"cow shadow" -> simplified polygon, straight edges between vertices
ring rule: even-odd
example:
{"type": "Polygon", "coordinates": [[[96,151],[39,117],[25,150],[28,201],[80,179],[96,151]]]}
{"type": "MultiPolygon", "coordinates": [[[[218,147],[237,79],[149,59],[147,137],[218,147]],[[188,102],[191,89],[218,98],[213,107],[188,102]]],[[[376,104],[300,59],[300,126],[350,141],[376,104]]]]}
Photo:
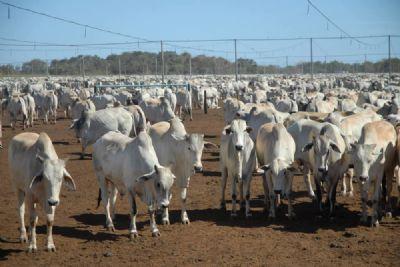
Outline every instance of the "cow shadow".
{"type": "Polygon", "coordinates": [[[52,144],[55,145],[68,145],[71,144],[67,141],[53,141],[52,144]]]}
{"type": "MultiPolygon", "coordinates": [[[[287,203],[286,199],[276,210],[276,218],[272,219],[268,218],[268,213],[263,210],[264,206],[264,196],[260,195],[250,201],[252,217],[246,218],[243,211],[238,211],[238,216],[232,218],[230,214],[230,204],[227,210],[222,210],[215,205],[215,208],[199,209],[188,210],[188,215],[191,222],[201,221],[212,222],[219,226],[246,228],[268,227],[278,231],[286,232],[307,233],[311,234],[316,233],[321,229],[329,229],[338,232],[346,231],[348,229],[360,226],[360,219],[358,211],[349,210],[345,204],[337,203],[336,210],[336,216],[332,219],[328,218],[324,213],[321,217],[314,202],[304,202],[294,203],[293,208],[296,216],[293,220],[287,217],[287,203]]],[[[179,220],[180,216],[180,210],[171,210],[170,215],[173,220],[179,220]]],[[[231,201],[226,202],[231,204],[231,201]]],[[[238,204],[237,208],[240,208],[238,204]]]]}
{"type": "MultiPolygon", "coordinates": [[[[97,232],[91,231],[87,229],[86,230],[87,226],[61,226],[53,225],[53,235],[60,235],[65,237],[78,239],[88,241],[86,242],[93,241],[100,242],[109,240],[110,241],[117,241],[120,237],[119,235],[112,233],[103,231],[97,232]]],[[[46,234],[46,226],[42,225],[37,227],[37,234],[46,234]]]]}
{"type": "Polygon", "coordinates": [[[203,176],[209,177],[210,176],[216,176],[220,177],[221,176],[221,172],[219,171],[213,171],[203,170],[203,176]]]}
{"type": "Polygon", "coordinates": [[[8,260],[8,256],[11,254],[16,253],[20,253],[25,251],[21,249],[6,249],[0,248],[0,261],[4,261],[8,260]]]}
{"type": "Polygon", "coordinates": [[[81,152],[71,152],[66,154],[70,155],[79,156],[78,158],[74,158],[70,160],[74,160],[91,160],[92,158],[92,154],[88,153],[85,153],[84,158],[82,159],[81,156],[81,152]]]}
{"type": "Polygon", "coordinates": [[[202,159],[202,161],[207,162],[217,162],[221,159],[217,158],[209,158],[207,159],[202,159]]]}
{"type": "MultiPolygon", "coordinates": [[[[81,214],[72,216],[75,220],[88,226],[105,226],[105,214],[84,213],[85,214],[81,214]]],[[[116,214],[116,217],[114,221],[113,221],[115,229],[120,230],[125,230],[129,229],[130,223],[130,216],[127,214],[116,214]]],[[[136,222],[137,229],[139,230],[143,229],[146,222],[139,221],[141,222],[136,222]]]]}

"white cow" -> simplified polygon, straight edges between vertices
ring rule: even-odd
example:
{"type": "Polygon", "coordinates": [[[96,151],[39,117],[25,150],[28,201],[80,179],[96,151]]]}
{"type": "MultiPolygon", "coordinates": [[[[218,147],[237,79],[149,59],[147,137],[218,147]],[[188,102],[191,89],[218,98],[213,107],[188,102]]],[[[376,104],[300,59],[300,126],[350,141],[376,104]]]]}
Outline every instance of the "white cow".
{"type": "Polygon", "coordinates": [[[268,201],[268,195],[269,197],[269,218],[275,218],[276,200],[276,196],[285,195],[288,200],[288,214],[289,218],[293,218],[296,215],[293,213],[292,202],[292,186],[294,166],[293,166],[296,147],[293,137],[289,134],[283,124],[279,123],[267,123],[262,125],[258,132],[256,144],[257,158],[262,170],[264,170],[263,181],[266,208],[268,201]]]}
{"type": "Polygon", "coordinates": [[[146,99],[139,103],[139,105],[142,109],[146,116],[147,120],[151,122],[152,123],[156,123],[162,121],[166,121],[170,120],[175,117],[174,113],[171,108],[171,106],[168,100],[167,100],[163,97],[162,97],[158,99],[152,98],[146,99]]]}
{"type": "Polygon", "coordinates": [[[338,182],[349,168],[350,160],[349,155],[346,153],[348,148],[344,137],[337,126],[325,122],[318,134],[312,137],[312,142],[309,143],[302,148],[302,152],[310,151],[312,153],[314,161],[313,165],[314,167],[314,180],[316,185],[317,205],[322,213],[322,185],[324,184],[328,194],[327,198],[327,202],[329,205],[329,216],[333,217],[335,212],[336,192],[338,182]]]}
{"type": "MultiPolygon", "coordinates": [[[[177,178],[177,184],[181,191],[181,202],[182,206],[181,217],[182,223],[189,224],[189,220],[186,209],[187,190],[189,186],[190,176],[194,174],[194,172],[202,172],[202,167],[201,158],[204,145],[209,146],[210,143],[204,141],[204,135],[200,134],[187,134],[187,133],[183,124],[177,117],[168,122],[160,122],[155,124],[150,127],[149,132],[156,152],[161,165],[170,166],[172,171],[177,178]]],[[[164,224],[169,224],[169,219],[168,210],[165,210],[162,220],[164,224]]]]}
{"type": "MultiPolygon", "coordinates": [[[[390,200],[394,170],[396,163],[396,142],[397,138],[395,129],[389,122],[383,121],[375,121],[364,125],[361,136],[357,144],[353,144],[354,166],[355,177],[357,177],[360,188],[362,205],[362,213],[361,222],[367,223],[367,203],[370,186],[373,186],[372,203],[373,211],[371,221],[371,226],[379,226],[378,220],[382,195],[386,191],[388,199],[386,210],[388,216],[391,216],[391,207],[390,200]],[[383,192],[382,187],[385,189],[383,192]]],[[[386,203],[386,195],[383,195],[384,199],[386,203]]]]}
{"type": "Polygon", "coordinates": [[[85,155],[85,151],[88,146],[95,143],[101,136],[109,131],[117,131],[127,136],[134,136],[134,133],[132,132],[133,120],[131,113],[121,107],[113,108],[99,110],[95,112],[84,112],[79,119],[73,121],[69,129],[74,129],[77,138],[81,138],[82,151],[81,155],[81,159],[83,159],[85,155]]]}
{"type": "Polygon", "coordinates": [[[46,133],[42,133],[39,135],[35,133],[22,133],[17,135],[10,141],[8,157],[12,182],[18,198],[18,205],[20,228],[20,238],[21,242],[26,242],[27,238],[24,220],[25,206],[25,202],[27,203],[30,216],[30,233],[29,252],[34,252],[37,250],[36,239],[36,226],[38,218],[37,213],[37,204],[43,208],[47,218],[47,251],[54,251],[56,250],[53,240],[52,231],[56,206],[58,206],[60,201],[59,195],[62,183],[71,189],[76,190],[75,182],[65,168],[66,160],[59,159],[50,139],[46,133]]]}
{"type": "Polygon", "coordinates": [[[176,92],[176,107],[178,115],[181,119],[185,120],[186,115],[188,115],[190,116],[190,120],[193,120],[192,113],[192,101],[191,94],[189,91],[185,90],[180,90],[176,92]],[[183,115],[182,117],[182,113],[183,111],[183,115]]]}
{"type": "Polygon", "coordinates": [[[22,97],[18,96],[13,96],[8,99],[7,104],[7,109],[9,113],[10,119],[10,124],[13,130],[14,130],[17,122],[18,116],[22,116],[22,120],[23,128],[25,129],[26,124],[26,120],[28,115],[26,107],[25,101],[22,97]]]}
{"type": "Polygon", "coordinates": [[[244,109],[245,106],[243,102],[234,98],[228,98],[223,101],[224,121],[226,126],[228,124],[235,118],[238,117],[238,112],[244,109]]]}
{"type": "Polygon", "coordinates": [[[27,125],[31,127],[33,127],[33,124],[36,111],[36,107],[34,98],[29,94],[25,94],[27,95],[23,96],[25,102],[27,113],[27,125]]]}
{"type": "Polygon", "coordinates": [[[129,232],[132,239],[138,236],[136,225],[137,206],[135,197],[138,196],[148,207],[150,218],[150,223],[151,231],[153,236],[159,236],[160,234],[155,221],[155,212],[157,207],[167,208],[171,197],[171,190],[175,177],[169,168],[161,166],[154,150],[151,139],[146,132],[139,133],[138,137],[130,138],[120,133],[114,132],[109,132],[104,135],[94,144],[93,163],[95,171],[99,184],[106,217],[106,225],[109,230],[114,231],[113,218],[115,214],[115,204],[118,191],[123,195],[128,193],[128,198],[131,206],[130,211],[131,220],[129,232]],[[111,195],[108,194],[110,189],[111,195]]]}
{"type": "Polygon", "coordinates": [[[44,121],[47,125],[48,121],[48,117],[49,115],[53,117],[53,121],[55,125],[57,117],[58,100],[57,96],[54,93],[54,91],[49,91],[46,95],[44,99],[43,106],[42,106],[44,114],[44,121]]]}
{"type": "Polygon", "coordinates": [[[174,94],[170,88],[166,88],[164,92],[164,96],[169,102],[171,106],[171,109],[175,112],[177,102],[177,98],[175,94],[175,92],[174,94]]]}
{"type": "Polygon", "coordinates": [[[246,121],[239,119],[235,119],[229,125],[224,128],[221,138],[220,159],[222,180],[221,189],[221,209],[226,209],[225,198],[225,189],[228,176],[232,178],[232,207],[231,216],[236,217],[237,215],[236,211],[237,189],[236,183],[239,182],[240,201],[241,209],[243,206],[243,189],[245,196],[245,213],[246,217],[251,216],[250,207],[250,185],[252,178],[252,171],[254,170],[256,161],[255,145],[249,135],[252,129],[246,125],[246,121]]]}

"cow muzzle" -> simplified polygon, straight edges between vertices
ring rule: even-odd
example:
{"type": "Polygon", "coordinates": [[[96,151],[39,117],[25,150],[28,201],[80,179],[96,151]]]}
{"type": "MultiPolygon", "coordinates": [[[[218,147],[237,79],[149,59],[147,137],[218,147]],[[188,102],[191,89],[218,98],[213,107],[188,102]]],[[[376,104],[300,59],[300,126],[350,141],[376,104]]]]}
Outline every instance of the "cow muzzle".
{"type": "Polygon", "coordinates": [[[242,151],[243,150],[243,146],[241,145],[235,145],[236,150],[238,151],[242,151]]]}
{"type": "Polygon", "coordinates": [[[194,169],[196,173],[201,173],[203,170],[202,166],[194,166],[194,169]]]}
{"type": "Polygon", "coordinates": [[[57,206],[59,202],[59,201],[51,199],[49,199],[48,202],[49,206],[57,206]]]}
{"type": "Polygon", "coordinates": [[[364,183],[368,180],[368,176],[360,176],[359,179],[361,183],[364,183]]]}

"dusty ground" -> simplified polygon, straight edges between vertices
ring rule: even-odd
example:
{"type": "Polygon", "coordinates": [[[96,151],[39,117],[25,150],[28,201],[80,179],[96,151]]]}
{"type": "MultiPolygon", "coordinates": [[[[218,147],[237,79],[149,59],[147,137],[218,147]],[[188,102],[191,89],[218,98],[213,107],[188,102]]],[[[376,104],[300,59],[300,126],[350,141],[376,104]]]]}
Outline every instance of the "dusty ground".
{"type": "MultiPolygon", "coordinates": [[[[332,221],[316,218],[314,205],[306,194],[302,179],[297,177],[294,184],[296,220],[290,221],[285,217],[286,207],[278,212],[278,218],[274,221],[268,220],[262,210],[262,189],[260,176],[255,176],[252,184],[251,205],[254,217],[247,219],[242,215],[235,219],[218,209],[220,176],[217,151],[206,151],[203,155],[204,173],[192,177],[188,198],[189,215],[191,222],[190,226],[180,224],[180,206],[175,189],[171,207],[171,226],[160,225],[161,238],[152,238],[149,229],[149,220],[144,205],[139,205],[138,228],[140,236],[134,241],[128,241],[128,202],[126,198],[117,202],[118,215],[115,224],[117,229],[115,233],[107,232],[103,227],[105,220],[102,208],[96,209],[96,201],[98,189],[90,159],[78,160],[80,148],[68,127],[69,121],[61,120],[55,125],[39,125],[32,128],[34,132],[46,131],[54,142],[57,151],[60,157],[71,157],[67,168],[77,183],[77,192],[72,192],[62,189],[61,204],[57,209],[54,231],[54,240],[58,252],[51,253],[44,251],[46,227],[43,215],[39,214],[38,243],[38,252],[32,255],[26,253],[27,245],[18,243],[19,236],[15,194],[12,190],[8,173],[7,148],[10,138],[21,131],[5,128],[3,133],[5,148],[1,151],[0,166],[0,238],[0,265],[114,265],[118,264],[131,265],[190,265],[194,264],[207,265],[294,265],[298,266],[311,265],[385,265],[400,266],[400,219],[398,209],[394,214],[394,219],[385,219],[378,230],[359,225],[359,216],[360,204],[358,191],[353,199],[338,196],[338,214],[336,220],[332,221]]],[[[211,111],[206,115],[196,111],[194,116],[195,121],[186,123],[187,131],[205,133],[208,140],[219,144],[219,135],[223,125],[222,110],[211,111]]]]}

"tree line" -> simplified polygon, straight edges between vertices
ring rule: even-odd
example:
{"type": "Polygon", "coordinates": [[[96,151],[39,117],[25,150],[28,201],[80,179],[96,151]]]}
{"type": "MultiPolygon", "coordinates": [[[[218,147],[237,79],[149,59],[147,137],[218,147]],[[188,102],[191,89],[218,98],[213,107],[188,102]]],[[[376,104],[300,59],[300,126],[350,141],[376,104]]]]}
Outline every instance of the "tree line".
{"type": "MultiPolygon", "coordinates": [[[[125,52],[119,55],[114,54],[110,55],[105,58],[100,58],[99,56],[81,55],[60,60],[56,59],[52,60],[49,65],[46,61],[38,59],[34,59],[24,63],[20,66],[15,66],[10,64],[0,66],[0,75],[107,75],[128,74],[151,75],[161,75],[162,71],[161,57],[161,53],[156,53],[136,51],[132,52],[125,52]]],[[[200,74],[235,74],[235,63],[220,57],[201,55],[192,57],[189,53],[183,53],[179,54],[172,51],[164,51],[165,75],[174,74],[187,75],[191,72],[193,75],[200,74]]],[[[381,73],[389,71],[389,62],[387,58],[376,62],[366,61],[362,63],[346,63],[335,60],[328,62],[317,61],[313,63],[313,69],[314,73],[364,72],[381,73]]],[[[253,59],[238,58],[238,73],[243,74],[303,73],[311,73],[311,62],[306,62],[298,63],[294,65],[283,67],[275,65],[259,65],[253,59]]],[[[400,72],[400,58],[392,58],[391,62],[392,72],[400,72]]]]}

